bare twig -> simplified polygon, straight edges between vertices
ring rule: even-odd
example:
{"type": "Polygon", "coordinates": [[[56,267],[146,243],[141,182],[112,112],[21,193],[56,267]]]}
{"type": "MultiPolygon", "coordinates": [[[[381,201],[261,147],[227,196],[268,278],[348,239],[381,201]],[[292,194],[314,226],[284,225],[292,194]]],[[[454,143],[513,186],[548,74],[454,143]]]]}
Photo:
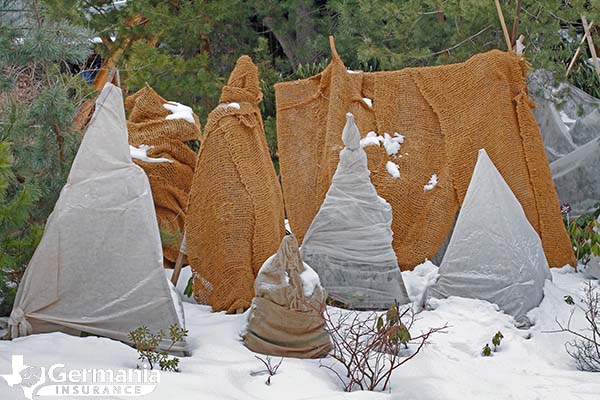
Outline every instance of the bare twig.
{"type": "Polygon", "coordinates": [[[375,312],[367,313],[339,310],[332,314],[328,308],[324,314],[328,331],[332,340],[332,351],[331,355],[343,369],[343,374],[333,365],[320,365],[334,373],[342,383],[344,390],[349,392],[356,389],[374,391],[388,388],[392,374],[397,369],[414,358],[424,347],[432,334],[445,330],[446,326],[439,328],[432,328],[415,337],[411,337],[409,332],[415,320],[414,314],[409,306],[400,312],[397,305],[393,305],[385,314],[375,312]]]}
{"type": "Polygon", "coordinates": [[[556,319],[559,329],[545,333],[568,333],[576,337],[573,341],[565,343],[565,347],[567,352],[575,361],[579,369],[585,371],[600,372],[600,323],[599,319],[600,305],[600,294],[590,281],[586,287],[582,306],[578,304],[573,308],[565,325],[556,319]],[[572,318],[576,310],[582,311],[589,328],[576,331],[571,328],[572,318]]]}
{"type": "Polygon", "coordinates": [[[465,39],[449,48],[432,53],[426,57],[436,56],[441,54],[448,53],[453,50],[459,47],[465,43],[472,40],[478,36],[482,34],[488,30],[493,26],[489,25],[484,28],[478,32],[465,39]]]}
{"type": "Polygon", "coordinates": [[[265,382],[266,386],[271,384],[271,377],[276,374],[284,359],[282,357],[277,364],[273,364],[272,359],[269,355],[264,359],[258,356],[254,356],[259,360],[265,365],[266,370],[253,371],[249,374],[252,376],[264,375],[268,374],[269,376],[265,382]]]}

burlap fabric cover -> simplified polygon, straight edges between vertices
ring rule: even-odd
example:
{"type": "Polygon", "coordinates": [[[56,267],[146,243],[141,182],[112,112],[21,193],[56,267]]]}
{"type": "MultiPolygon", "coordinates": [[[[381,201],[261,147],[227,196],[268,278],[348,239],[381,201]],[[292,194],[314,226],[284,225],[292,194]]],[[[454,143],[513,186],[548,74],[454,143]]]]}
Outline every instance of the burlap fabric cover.
{"type": "Polygon", "coordinates": [[[409,269],[434,255],[450,231],[460,205],[463,201],[480,147],[486,149],[522,205],[529,221],[541,237],[546,255],[551,267],[576,262],[559,211],[559,205],[538,127],[531,110],[534,105],[528,96],[523,67],[515,55],[497,50],[475,56],[461,64],[375,73],[349,73],[336,53],[331,64],[320,74],[304,80],[276,84],[278,142],[282,180],[288,217],[293,231],[301,241],[322,202],[337,165],[339,152],[342,147],[339,133],[344,124],[346,111],[353,113],[361,132],[375,131],[380,134],[398,132],[406,137],[396,159],[379,146],[366,146],[372,181],[380,195],[393,206],[394,248],[401,268],[409,269]],[[394,179],[385,169],[388,159],[399,165],[401,179],[394,179]],[[440,180],[434,190],[424,191],[424,186],[435,172],[440,180]]]}
{"type": "Polygon", "coordinates": [[[332,298],[350,308],[359,309],[387,309],[393,303],[405,304],[410,302],[392,245],[392,207],[379,196],[369,178],[366,154],[360,145],[360,135],[352,115],[347,113],[347,121],[341,135],[345,148],[341,151],[339,163],[324,201],[308,230],[305,236],[301,251],[302,258],[318,272],[322,283],[332,298]]]}
{"type": "Polygon", "coordinates": [[[200,151],[189,199],[187,231],[187,245],[188,259],[195,272],[194,293],[198,300],[206,298],[215,311],[233,312],[250,306],[254,293],[253,286],[255,275],[268,257],[275,253],[285,232],[282,195],[277,177],[267,147],[259,106],[262,96],[259,85],[257,68],[248,56],[243,56],[238,60],[220,99],[221,104],[209,114],[202,147],[200,151]]]}
{"type": "Polygon", "coordinates": [[[303,263],[299,253],[298,244],[293,234],[284,237],[276,254],[268,259],[261,268],[254,283],[255,296],[253,300],[246,331],[243,337],[245,345],[252,351],[264,354],[284,357],[315,358],[326,356],[331,346],[329,336],[325,329],[325,323],[322,313],[325,306],[326,294],[319,283],[318,276],[308,265],[303,263]]]}
{"type": "Polygon", "coordinates": [[[128,127],[130,145],[138,147],[143,144],[154,147],[146,152],[150,158],[165,158],[173,161],[156,163],[134,159],[135,163],[142,167],[148,176],[150,182],[160,229],[167,232],[167,238],[163,242],[163,254],[170,262],[175,262],[179,251],[179,243],[183,235],[185,223],[185,211],[197,157],[196,153],[184,142],[189,141],[200,140],[201,134],[198,117],[194,115],[195,123],[191,123],[184,119],[165,119],[172,113],[162,106],[168,102],[160,96],[149,86],[126,98],[126,107],[129,112],[128,127]]]}
{"type": "Polygon", "coordinates": [[[544,253],[539,236],[528,221],[520,204],[483,148],[479,156],[447,250],[439,269],[440,276],[436,284],[429,289],[430,294],[439,298],[453,296],[482,299],[497,304],[501,310],[513,316],[520,327],[530,325],[526,313],[539,305],[543,297],[545,280],[553,280],[544,253]]]}

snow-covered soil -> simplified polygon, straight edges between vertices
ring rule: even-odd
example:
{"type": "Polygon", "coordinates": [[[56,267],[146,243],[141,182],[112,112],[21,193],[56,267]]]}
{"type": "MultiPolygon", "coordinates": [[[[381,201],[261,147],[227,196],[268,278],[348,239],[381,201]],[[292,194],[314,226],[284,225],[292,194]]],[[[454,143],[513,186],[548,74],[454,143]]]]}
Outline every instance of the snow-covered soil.
{"type": "MultiPolygon", "coordinates": [[[[573,307],[563,300],[568,294],[578,303],[587,281],[583,274],[574,272],[572,267],[552,270],[553,282],[546,283],[544,300],[540,306],[529,314],[536,324],[526,331],[515,328],[510,317],[498,311],[496,306],[483,301],[458,298],[430,301],[429,309],[420,313],[413,329],[413,333],[433,327],[449,326],[446,333],[433,335],[431,341],[417,357],[396,371],[392,379],[391,391],[376,394],[365,392],[344,393],[337,378],[327,369],[318,367],[321,362],[331,365],[333,360],[309,360],[285,359],[268,387],[264,375],[252,376],[251,372],[263,369],[262,363],[240,341],[239,334],[244,328],[246,315],[228,315],[210,312],[210,308],[188,302],[184,304],[191,357],[180,358],[181,373],[161,373],[159,385],[143,399],[313,399],[347,400],[374,399],[431,400],[502,399],[600,399],[600,374],[579,372],[563,346],[570,339],[567,334],[545,332],[557,329],[556,318],[566,322],[573,307]],[[481,350],[498,330],[505,336],[499,349],[491,358],[481,356],[481,350]]],[[[0,375],[11,373],[11,355],[23,355],[26,365],[49,367],[53,364],[62,363],[68,368],[136,368],[137,355],[134,349],[113,340],[92,337],[80,338],[58,333],[53,333],[0,342],[0,375]]],[[[427,264],[403,274],[411,299],[416,300],[422,297],[425,286],[434,279],[437,267],[427,264]]],[[[0,399],[24,399],[20,387],[10,387],[0,378],[0,399]]],[[[177,290],[182,291],[189,276],[189,268],[185,268],[177,290]]],[[[585,327],[582,316],[576,313],[571,326],[577,328],[585,327]]]]}

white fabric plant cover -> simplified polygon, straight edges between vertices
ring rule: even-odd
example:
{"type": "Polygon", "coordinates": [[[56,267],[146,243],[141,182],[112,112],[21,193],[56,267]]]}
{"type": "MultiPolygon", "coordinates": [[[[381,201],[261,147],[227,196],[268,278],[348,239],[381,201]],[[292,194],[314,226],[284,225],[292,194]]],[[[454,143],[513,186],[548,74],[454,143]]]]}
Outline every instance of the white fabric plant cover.
{"type": "Polygon", "coordinates": [[[537,106],[533,111],[540,128],[560,203],[570,203],[575,216],[591,210],[600,199],[600,109],[600,101],[574,86],[564,82],[558,82],[548,71],[538,70],[529,75],[528,83],[529,91],[537,106]]]}
{"type": "Polygon", "coordinates": [[[370,180],[366,154],[360,145],[360,135],[352,114],[348,113],[342,136],[345,147],[341,152],[338,166],[323,204],[305,235],[301,250],[302,258],[319,274],[322,284],[332,298],[356,309],[380,309],[389,307],[395,300],[402,304],[408,303],[409,299],[405,288],[392,245],[392,210],[390,205],[378,195],[370,180]]]}
{"type": "MultiPolygon", "coordinates": [[[[9,320],[9,334],[12,338],[37,333],[60,331],[76,334],[84,332],[128,342],[128,333],[141,326],[147,326],[151,332],[168,331],[170,325],[175,324],[184,327],[181,299],[170,288],[165,276],[162,264],[163,259],[158,227],[149,182],[143,170],[132,162],[130,158],[123,101],[120,88],[107,83],[96,102],[96,109],[72,166],[67,182],[46,225],[44,235],[29,264],[18,290],[14,307],[9,320]]],[[[185,343],[178,343],[173,347],[173,351],[185,351],[185,343]]]]}
{"type": "Polygon", "coordinates": [[[529,323],[525,313],[539,305],[543,297],[543,290],[545,279],[552,279],[539,236],[528,221],[519,202],[486,153],[482,148],[479,152],[478,159],[446,253],[439,269],[440,276],[436,284],[431,287],[429,293],[435,297],[442,298],[453,296],[481,299],[497,304],[501,310],[513,316],[518,325],[525,325],[529,323]]]}

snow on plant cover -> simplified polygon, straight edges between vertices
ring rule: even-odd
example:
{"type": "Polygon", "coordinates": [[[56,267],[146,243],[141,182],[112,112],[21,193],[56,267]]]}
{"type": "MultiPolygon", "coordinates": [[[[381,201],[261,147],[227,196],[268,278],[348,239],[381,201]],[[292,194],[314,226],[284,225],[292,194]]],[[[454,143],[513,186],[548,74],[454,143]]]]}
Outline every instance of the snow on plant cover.
{"type": "Polygon", "coordinates": [[[166,120],[171,120],[182,119],[190,123],[194,124],[195,122],[193,115],[193,111],[191,107],[184,105],[180,103],[174,102],[169,101],[162,106],[173,114],[171,114],[165,117],[166,120]]]}

